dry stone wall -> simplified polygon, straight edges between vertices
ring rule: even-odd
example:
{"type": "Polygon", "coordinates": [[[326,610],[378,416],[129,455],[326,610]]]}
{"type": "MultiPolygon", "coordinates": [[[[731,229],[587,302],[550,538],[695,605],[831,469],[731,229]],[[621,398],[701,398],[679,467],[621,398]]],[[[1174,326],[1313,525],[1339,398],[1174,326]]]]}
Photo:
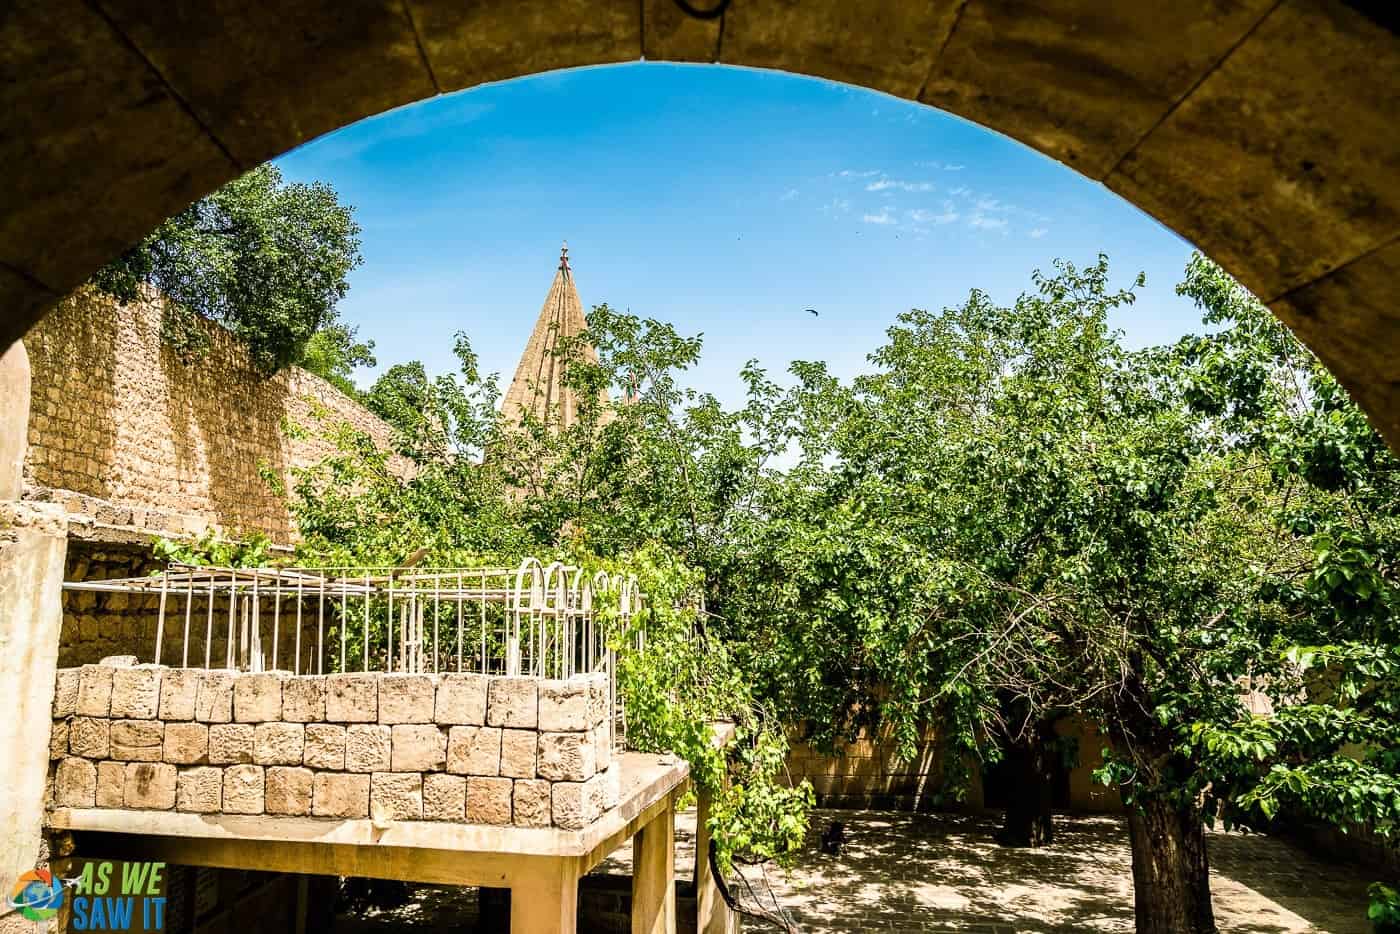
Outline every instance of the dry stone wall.
{"type": "Polygon", "coordinates": [[[617,804],[619,770],[613,758],[605,676],[589,675],[560,680],[466,674],[435,675],[360,673],[306,676],[133,665],[115,661],[59,670],[53,707],[51,804],[57,807],[143,809],[350,819],[450,821],[481,824],[582,829],[617,804]]]}
{"type": "MultiPolygon", "coordinates": [[[[267,378],[253,367],[247,348],[220,326],[203,322],[211,341],[208,351],[196,361],[185,364],[161,339],[162,300],[156,296],[125,306],[89,288],[62,301],[25,339],[33,374],[28,456],[25,464],[26,496],[60,501],[78,518],[73,534],[83,537],[83,524],[147,535],[198,535],[212,525],[234,532],[261,531],[278,543],[291,541],[296,534],[284,503],[267,480],[268,475],[287,487],[293,468],[315,464],[334,449],[317,431],[287,433],[288,425],[315,425],[317,421],[348,423],[387,448],[393,434],[388,425],[320,378],[294,367],[267,378]]],[[[394,469],[409,471],[409,462],[398,460],[394,469]]]]}

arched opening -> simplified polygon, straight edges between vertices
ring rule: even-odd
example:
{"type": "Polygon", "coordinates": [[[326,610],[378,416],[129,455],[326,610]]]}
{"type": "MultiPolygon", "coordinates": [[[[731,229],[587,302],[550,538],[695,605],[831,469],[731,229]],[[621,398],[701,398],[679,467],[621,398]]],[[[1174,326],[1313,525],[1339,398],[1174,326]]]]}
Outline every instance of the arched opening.
{"type": "Polygon", "coordinates": [[[1393,444],[1400,436],[1400,321],[1393,298],[1400,256],[1400,142],[1389,123],[1400,97],[1400,40],[1363,10],[1338,2],[1193,3],[1157,9],[1060,2],[1029,9],[986,2],[884,3],[873,9],[840,3],[732,2],[712,19],[693,18],[670,0],[470,5],[424,0],[356,6],[302,2],[211,11],[203,5],[69,3],[24,3],[0,24],[5,113],[0,156],[11,169],[0,187],[0,299],[6,308],[0,340],[14,341],[56,300],[166,217],[253,165],[357,119],[437,94],[545,70],[641,59],[711,62],[786,70],[855,84],[939,107],[1016,138],[1109,187],[1202,248],[1268,303],[1328,364],[1393,444]]]}

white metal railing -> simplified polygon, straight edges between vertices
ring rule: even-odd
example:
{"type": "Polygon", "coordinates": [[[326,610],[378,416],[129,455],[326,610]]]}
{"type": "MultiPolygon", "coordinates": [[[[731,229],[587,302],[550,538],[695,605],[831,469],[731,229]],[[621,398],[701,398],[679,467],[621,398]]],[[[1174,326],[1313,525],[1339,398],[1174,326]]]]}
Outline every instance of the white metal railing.
{"type": "Polygon", "coordinates": [[[318,674],[338,671],[471,672],[558,678],[611,669],[606,636],[598,611],[615,608],[617,632],[630,632],[645,606],[634,576],[591,574],[576,566],[527,558],[517,568],[222,568],[173,565],[165,573],[148,577],[65,582],[64,590],[128,594],[155,604],[151,662],[253,671],[276,670],[318,674]]]}

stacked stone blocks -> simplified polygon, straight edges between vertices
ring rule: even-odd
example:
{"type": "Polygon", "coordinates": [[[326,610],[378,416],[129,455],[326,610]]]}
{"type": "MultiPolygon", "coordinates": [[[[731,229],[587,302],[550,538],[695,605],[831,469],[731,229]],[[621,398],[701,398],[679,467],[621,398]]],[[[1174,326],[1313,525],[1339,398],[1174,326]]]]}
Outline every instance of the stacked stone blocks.
{"type": "Polygon", "coordinates": [[[279,672],[245,673],[139,665],[126,658],[59,671],[55,688],[52,798],[54,806],[120,808],[385,821],[420,820],[582,829],[618,802],[618,769],[613,763],[605,677],[592,675],[556,680],[464,674],[441,675],[358,673],[303,677],[279,672]]]}

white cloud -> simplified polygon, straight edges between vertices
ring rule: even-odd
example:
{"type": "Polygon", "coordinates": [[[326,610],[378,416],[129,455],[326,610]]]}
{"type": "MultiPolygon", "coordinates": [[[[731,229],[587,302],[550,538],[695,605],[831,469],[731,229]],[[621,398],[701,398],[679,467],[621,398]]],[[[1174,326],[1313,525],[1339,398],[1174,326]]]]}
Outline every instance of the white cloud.
{"type": "Polygon", "coordinates": [[[1034,239],[1038,239],[1044,236],[1048,232],[1046,228],[1041,227],[1030,230],[1029,232],[1029,236],[1034,239]]]}
{"type": "Polygon", "coordinates": [[[799,194],[798,190],[794,188],[789,188],[784,194],[780,196],[780,201],[789,201],[795,199],[799,194]]]}
{"type": "Polygon", "coordinates": [[[956,164],[954,165],[944,165],[943,168],[944,171],[960,171],[965,168],[965,164],[956,164]]]}
{"type": "Polygon", "coordinates": [[[895,217],[889,213],[888,209],[882,209],[879,214],[867,214],[863,215],[862,220],[866,223],[880,225],[893,225],[897,223],[895,217]]]}
{"type": "Polygon", "coordinates": [[[849,169],[845,169],[835,174],[839,177],[870,178],[880,174],[879,170],[861,171],[857,171],[849,169]]]}
{"type": "Polygon", "coordinates": [[[1003,230],[1007,225],[1007,221],[1002,218],[996,218],[988,217],[980,212],[976,212],[970,217],[968,222],[970,226],[976,229],[991,230],[1003,230]]]}
{"type": "Polygon", "coordinates": [[[883,177],[866,185],[866,191],[874,192],[895,189],[907,192],[925,192],[933,190],[934,186],[928,182],[913,182],[883,177]]]}
{"type": "Polygon", "coordinates": [[[955,221],[961,216],[950,202],[945,201],[941,212],[935,212],[931,210],[919,209],[912,210],[907,213],[912,221],[917,224],[927,224],[944,225],[955,221]]]}
{"type": "Polygon", "coordinates": [[[846,199],[836,198],[824,205],[822,209],[824,213],[848,213],[850,209],[850,202],[846,199]]]}

